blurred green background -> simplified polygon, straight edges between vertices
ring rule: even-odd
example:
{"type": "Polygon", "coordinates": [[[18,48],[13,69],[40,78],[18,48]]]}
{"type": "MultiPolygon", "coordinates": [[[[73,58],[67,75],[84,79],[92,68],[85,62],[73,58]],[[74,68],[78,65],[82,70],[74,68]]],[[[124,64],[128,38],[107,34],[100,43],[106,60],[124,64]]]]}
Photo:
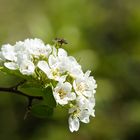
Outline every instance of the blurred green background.
{"type": "MultiPolygon", "coordinates": [[[[98,86],[96,96],[96,117],[91,119],[90,124],[81,124],[81,127],[79,131],[75,133],[70,133],[68,128],[67,119],[67,111],[57,108],[52,119],[41,119],[31,116],[27,119],[23,120],[27,103],[26,99],[17,95],[1,94],[0,97],[0,140],[71,140],[140,140],[140,1],[138,0],[58,0],[0,0],[0,44],[8,43],[12,44],[19,40],[23,40],[26,38],[32,38],[36,37],[41,39],[46,42],[51,43],[55,37],[65,38],[68,42],[68,44],[65,48],[69,53],[71,55],[75,56],[83,67],[83,70],[91,69],[94,76],[97,81],[98,86]]],[[[18,81],[18,79],[12,76],[10,77],[0,73],[0,86],[6,86],[15,85],[18,81]]]]}

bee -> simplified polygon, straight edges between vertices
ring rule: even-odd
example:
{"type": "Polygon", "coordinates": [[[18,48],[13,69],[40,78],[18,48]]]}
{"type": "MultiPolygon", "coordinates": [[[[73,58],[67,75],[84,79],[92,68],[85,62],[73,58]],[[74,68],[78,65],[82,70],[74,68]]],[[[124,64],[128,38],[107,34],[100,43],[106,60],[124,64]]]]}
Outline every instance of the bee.
{"type": "Polygon", "coordinates": [[[68,44],[66,40],[62,38],[55,38],[53,41],[59,44],[60,44],[61,47],[63,44],[68,44]]]}

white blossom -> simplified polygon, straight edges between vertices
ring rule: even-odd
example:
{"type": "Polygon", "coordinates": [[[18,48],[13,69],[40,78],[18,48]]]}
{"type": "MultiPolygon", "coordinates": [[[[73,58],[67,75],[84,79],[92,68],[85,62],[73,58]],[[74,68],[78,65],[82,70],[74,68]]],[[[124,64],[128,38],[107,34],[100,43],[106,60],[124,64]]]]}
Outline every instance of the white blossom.
{"type": "Polygon", "coordinates": [[[71,132],[78,131],[80,126],[80,123],[78,118],[76,117],[72,118],[74,117],[70,116],[68,122],[69,120],[69,128],[71,132]]]}
{"type": "Polygon", "coordinates": [[[78,78],[74,80],[73,85],[74,88],[76,93],[79,95],[83,95],[87,97],[91,97],[94,93],[95,94],[96,91],[94,90],[97,88],[96,81],[92,78],[94,77],[90,76],[89,77],[90,71],[87,71],[83,76],[79,77],[78,78]]]}
{"type": "Polygon", "coordinates": [[[66,78],[66,76],[65,75],[61,75],[61,74],[58,67],[57,66],[55,67],[51,66],[50,68],[49,64],[45,61],[39,61],[37,65],[47,76],[49,79],[52,79],[57,81],[64,82],[66,78]]]}
{"type": "Polygon", "coordinates": [[[95,114],[94,106],[95,108],[95,100],[94,96],[93,96],[89,98],[85,98],[87,97],[80,95],[82,96],[78,96],[76,100],[77,105],[80,110],[87,110],[88,111],[90,115],[94,117],[95,116],[94,112],[95,114]]]}
{"type": "Polygon", "coordinates": [[[29,53],[35,57],[40,57],[38,56],[43,55],[47,57],[50,53],[51,52],[51,48],[50,45],[47,45],[45,46],[42,40],[36,38],[34,39],[27,39],[25,40],[23,46],[24,44],[24,46],[29,53]]]}
{"type": "Polygon", "coordinates": [[[27,60],[25,61],[23,61],[20,65],[20,69],[19,67],[20,72],[24,75],[32,75],[34,73],[35,67],[33,63],[31,61],[27,60]]]}
{"type": "Polygon", "coordinates": [[[63,105],[68,104],[68,102],[76,99],[76,96],[74,92],[71,92],[72,88],[72,85],[69,83],[68,82],[62,83],[59,82],[56,86],[53,91],[53,94],[55,99],[58,104],[63,105]]]}
{"type": "Polygon", "coordinates": [[[63,73],[66,73],[68,68],[67,69],[69,62],[67,60],[67,53],[66,51],[62,49],[58,49],[58,55],[56,55],[56,48],[55,50],[53,46],[53,52],[48,58],[48,63],[45,61],[39,61],[38,66],[48,77],[50,79],[52,79],[58,81],[64,82],[66,78],[66,74],[63,73]]]}
{"type": "Polygon", "coordinates": [[[1,52],[4,58],[10,61],[15,61],[16,59],[16,52],[14,50],[14,46],[13,46],[9,44],[5,44],[7,45],[3,45],[1,49],[1,52]]]}
{"type": "Polygon", "coordinates": [[[68,109],[68,113],[70,114],[69,119],[68,117],[69,128],[71,132],[78,131],[80,126],[80,122],[86,123],[90,123],[90,116],[95,117],[95,94],[97,86],[96,82],[93,76],[90,76],[90,70],[84,73],[81,66],[73,56],[69,56],[66,50],[57,46],[52,45],[48,44],[47,45],[41,40],[36,38],[34,39],[27,39],[23,41],[17,41],[14,45],[6,44],[1,46],[0,53],[0,68],[5,67],[10,70],[14,70],[19,71],[21,75],[31,76],[34,80],[39,80],[44,88],[48,85],[52,87],[52,94],[57,104],[63,106],[67,105],[68,109]]]}
{"type": "Polygon", "coordinates": [[[79,126],[80,121],[84,123],[89,123],[90,119],[89,121],[90,114],[89,111],[84,109],[81,109],[77,106],[75,106],[69,109],[69,113],[71,113],[71,115],[69,117],[69,128],[71,132],[76,131],[78,131],[80,124],[79,126]]]}

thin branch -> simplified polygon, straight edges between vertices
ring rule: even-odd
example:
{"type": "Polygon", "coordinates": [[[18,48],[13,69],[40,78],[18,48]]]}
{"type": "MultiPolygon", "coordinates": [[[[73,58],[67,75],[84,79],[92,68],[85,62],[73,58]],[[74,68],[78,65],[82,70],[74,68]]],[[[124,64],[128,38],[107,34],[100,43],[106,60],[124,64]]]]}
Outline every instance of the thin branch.
{"type": "Polygon", "coordinates": [[[14,94],[21,95],[25,97],[30,98],[41,100],[44,99],[40,96],[34,96],[28,95],[18,90],[17,91],[17,87],[12,87],[8,88],[4,87],[0,87],[0,92],[8,92],[14,94]]]}
{"type": "Polygon", "coordinates": [[[12,88],[16,90],[18,90],[18,87],[24,84],[24,82],[25,84],[27,80],[22,80],[24,81],[21,81],[17,84],[11,87],[12,88]]]}
{"type": "Polygon", "coordinates": [[[14,94],[21,95],[28,98],[33,100],[34,99],[42,100],[43,98],[40,96],[34,96],[28,95],[18,90],[18,88],[19,86],[24,84],[27,80],[24,80],[20,82],[16,85],[11,87],[0,87],[0,91],[3,92],[8,92],[14,94]]]}
{"type": "Polygon", "coordinates": [[[24,116],[24,120],[27,118],[31,111],[32,107],[33,98],[31,97],[29,98],[28,99],[28,106],[26,108],[26,112],[24,116]]]}
{"type": "Polygon", "coordinates": [[[34,99],[41,100],[44,98],[41,96],[36,96],[28,95],[18,90],[18,88],[19,86],[24,84],[26,81],[27,80],[24,80],[20,82],[16,85],[11,87],[0,87],[0,92],[6,93],[7,91],[8,93],[20,95],[26,97],[28,100],[28,106],[26,108],[26,112],[24,116],[24,120],[27,118],[30,112],[32,107],[32,103],[34,99]]]}

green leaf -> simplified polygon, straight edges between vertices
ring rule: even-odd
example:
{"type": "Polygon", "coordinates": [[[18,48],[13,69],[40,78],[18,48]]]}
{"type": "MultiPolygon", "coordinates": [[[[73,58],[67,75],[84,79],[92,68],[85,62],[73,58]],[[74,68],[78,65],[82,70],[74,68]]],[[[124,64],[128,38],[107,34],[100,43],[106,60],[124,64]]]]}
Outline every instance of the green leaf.
{"type": "Polygon", "coordinates": [[[1,67],[0,71],[4,72],[8,74],[14,75],[19,77],[24,78],[25,76],[20,73],[19,70],[11,70],[5,67],[1,67]]]}
{"type": "Polygon", "coordinates": [[[42,118],[50,118],[53,114],[53,108],[50,107],[41,103],[40,104],[36,104],[32,106],[31,112],[34,116],[42,118]]]}
{"type": "Polygon", "coordinates": [[[0,71],[4,72],[11,75],[24,79],[31,80],[33,79],[32,75],[25,75],[21,74],[19,70],[11,70],[5,67],[0,67],[0,71]]]}
{"type": "Polygon", "coordinates": [[[43,97],[46,105],[47,105],[53,108],[56,107],[56,102],[53,95],[52,87],[50,86],[49,86],[43,90],[44,92],[43,93],[43,97]]]}
{"type": "Polygon", "coordinates": [[[0,71],[0,87],[11,87],[19,83],[19,82],[23,80],[22,78],[15,76],[15,75],[0,71]]]}
{"type": "Polygon", "coordinates": [[[43,96],[44,92],[43,93],[43,89],[40,84],[32,82],[28,82],[24,84],[20,86],[19,85],[18,91],[19,89],[22,93],[23,92],[28,95],[35,96],[43,96]]]}

